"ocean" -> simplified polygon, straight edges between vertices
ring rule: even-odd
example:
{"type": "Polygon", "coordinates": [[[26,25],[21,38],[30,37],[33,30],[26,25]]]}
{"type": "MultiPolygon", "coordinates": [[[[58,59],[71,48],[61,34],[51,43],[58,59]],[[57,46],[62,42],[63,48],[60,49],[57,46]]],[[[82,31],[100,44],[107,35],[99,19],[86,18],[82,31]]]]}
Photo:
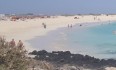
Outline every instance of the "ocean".
{"type": "Polygon", "coordinates": [[[97,58],[103,58],[107,59],[110,58],[114,58],[115,60],[116,56],[116,33],[115,35],[116,27],[116,22],[113,22],[109,23],[106,22],[102,23],[88,23],[82,24],[82,26],[79,25],[81,24],[78,24],[72,27],[73,28],[69,28],[67,27],[58,29],[54,31],[49,32],[48,34],[44,36],[39,36],[34,38],[34,39],[27,41],[35,48],[37,49],[35,50],[46,50],[51,52],[52,51],[72,51],[70,52],[80,54],[93,56],[97,58]]]}

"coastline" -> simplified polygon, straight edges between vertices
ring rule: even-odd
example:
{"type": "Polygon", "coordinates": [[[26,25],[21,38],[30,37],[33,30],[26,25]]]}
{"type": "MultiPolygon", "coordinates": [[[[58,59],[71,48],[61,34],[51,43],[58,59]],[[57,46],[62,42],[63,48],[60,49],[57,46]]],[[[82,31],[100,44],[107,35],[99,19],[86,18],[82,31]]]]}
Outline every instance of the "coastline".
{"type": "Polygon", "coordinates": [[[115,21],[116,19],[116,15],[111,16],[113,15],[105,16],[107,15],[102,16],[98,16],[98,18],[101,20],[95,20],[92,18],[96,17],[91,15],[85,16],[80,16],[76,15],[78,16],[67,16],[69,17],[63,16],[58,16],[55,18],[48,18],[38,19],[40,18],[28,20],[22,21],[21,20],[15,21],[0,21],[0,35],[5,36],[5,37],[9,42],[13,37],[17,43],[20,38],[24,43],[26,47],[26,50],[31,51],[32,51],[37,48],[33,48],[33,46],[30,46],[32,45],[28,43],[27,40],[30,40],[36,37],[37,36],[43,36],[50,32],[51,31],[53,31],[63,27],[67,27],[69,25],[67,24],[72,24],[73,26],[77,24],[90,23],[100,22],[104,22],[115,21]],[[46,23],[47,27],[46,29],[43,28],[41,24],[43,23],[46,23]],[[79,19],[74,19],[74,17],[79,17],[79,19]]]}
{"type": "MultiPolygon", "coordinates": [[[[34,50],[46,50],[50,52],[53,51],[69,51],[75,54],[89,55],[95,57],[95,58],[105,59],[110,59],[105,57],[103,58],[103,55],[101,54],[97,54],[101,52],[97,52],[96,55],[94,51],[90,52],[92,53],[86,52],[85,52],[82,50],[88,51],[82,48],[85,46],[83,46],[79,43],[77,41],[77,45],[70,44],[72,43],[68,37],[71,37],[67,34],[70,34],[76,30],[77,33],[80,33],[82,31],[87,30],[91,28],[93,28],[97,26],[105,25],[109,25],[109,23],[105,22],[95,22],[93,23],[83,23],[81,27],[80,24],[76,24],[71,28],[65,27],[59,28],[55,30],[53,30],[47,33],[46,35],[42,36],[36,36],[36,37],[32,39],[27,41],[28,42],[33,46],[35,47],[33,48],[37,48],[34,50]]],[[[92,48],[94,47],[91,47],[90,48],[89,52],[90,51],[94,49],[91,49],[92,48]]],[[[111,24],[113,23],[112,21],[111,24]]],[[[105,53],[104,55],[106,56],[105,53]]],[[[88,46],[85,47],[88,47],[89,48],[88,46]]]]}

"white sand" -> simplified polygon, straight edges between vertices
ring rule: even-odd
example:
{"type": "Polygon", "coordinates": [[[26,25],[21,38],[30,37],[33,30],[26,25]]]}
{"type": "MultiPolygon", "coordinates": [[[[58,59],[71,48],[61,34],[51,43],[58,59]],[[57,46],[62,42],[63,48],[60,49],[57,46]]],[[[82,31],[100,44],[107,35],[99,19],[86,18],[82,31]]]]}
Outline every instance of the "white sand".
{"type": "Polygon", "coordinates": [[[79,19],[74,19],[75,16],[71,16],[66,17],[64,16],[58,16],[54,18],[49,18],[39,19],[41,18],[34,19],[30,19],[23,21],[20,20],[16,21],[0,21],[0,35],[4,36],[2,35],[4,35],[9,42],[13,37],[16,41],[17,43],[19,39],[20,40],[22,40],[23,41],[25,45],[27,50],[30,51],[34,50],[35,49],[37,48],[33,48],[28,42],[25,41],[28,40],[29,40],[37,36],[40,36],[45,35],[52,30],[56,30],[58,28],[65,27],[69,26],[67,25],[70,24],[74,25],[80,23],[96,22],[112,21],[116,21],[116,15],[112,15],[106,16],[104,15],[98,16],[97,15],[97,19],[101,19],[99,20],[94,20],[94,16],[95,18],[96,16],[89,15],[85,15],[87,16],[76,16],[77,17],[81,18],[79,19]],[[42,25],[43,21],[46,25],[47,23],[47,29],[44,29],[42,25]]]}
{"type": "Polygon", "coordinates": [[[114,67],[106,67],[105,70],[116,70],[116,68],[114,67]]]}

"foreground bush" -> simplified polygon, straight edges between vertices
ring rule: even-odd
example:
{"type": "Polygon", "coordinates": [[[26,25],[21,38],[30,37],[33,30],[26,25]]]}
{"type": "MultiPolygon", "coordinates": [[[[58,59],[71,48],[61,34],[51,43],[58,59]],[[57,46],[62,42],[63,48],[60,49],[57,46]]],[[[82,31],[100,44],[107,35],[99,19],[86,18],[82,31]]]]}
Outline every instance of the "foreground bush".
{"type": "Polygon", "coordinates": [[[4,38],[0,38],[0,70],[27,70],[28,61],[26,55],[26,50],[25,52],[24,48],[21,48],[17,46],[14,46],[8,42],[6,42],[4,38]]]}

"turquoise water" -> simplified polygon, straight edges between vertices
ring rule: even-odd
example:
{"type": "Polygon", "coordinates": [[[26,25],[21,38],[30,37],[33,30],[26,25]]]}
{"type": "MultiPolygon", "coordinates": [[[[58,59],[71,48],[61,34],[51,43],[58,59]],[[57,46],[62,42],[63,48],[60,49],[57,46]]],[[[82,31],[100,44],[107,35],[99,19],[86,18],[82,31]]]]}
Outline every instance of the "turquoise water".
{"type": "Polygon", "coordinates": [[[116,24],[114,21],[113,23],[107,24],[101,24],[93,26],[84,25],[80,27],[81,26],[77,25],[72,28],[65,28],[59,29],[55,31],[50,32],[47,36],[38,37],[30,41],[29,42],[35,47],[39,49],[44,49],[49,51],[53,51],[53,50],[57,51],[62,50],[68,50],[75,53],[85,54],[93,56],[99,58],[116,58],[116,35],[112,32],[116,30],[116,24]]]}
{"type": "Polygon", "coordinates": [[[81,46],[82,50],[81,50],[85,55],[86,53],[97,57],[104,58],[116,58],[116,35],[112,32],[116,30],[116,23],[111,23],[113,24],[103,24],[91,27],[86,28],[81,30],[75,29],[68,34],[69,39],[73,41],[70,41],[74,44],[76,43],[77,45],[77,43],[81,46]],[[85,51],[85,52],[83,51],[84,49],[85,51]]]}

